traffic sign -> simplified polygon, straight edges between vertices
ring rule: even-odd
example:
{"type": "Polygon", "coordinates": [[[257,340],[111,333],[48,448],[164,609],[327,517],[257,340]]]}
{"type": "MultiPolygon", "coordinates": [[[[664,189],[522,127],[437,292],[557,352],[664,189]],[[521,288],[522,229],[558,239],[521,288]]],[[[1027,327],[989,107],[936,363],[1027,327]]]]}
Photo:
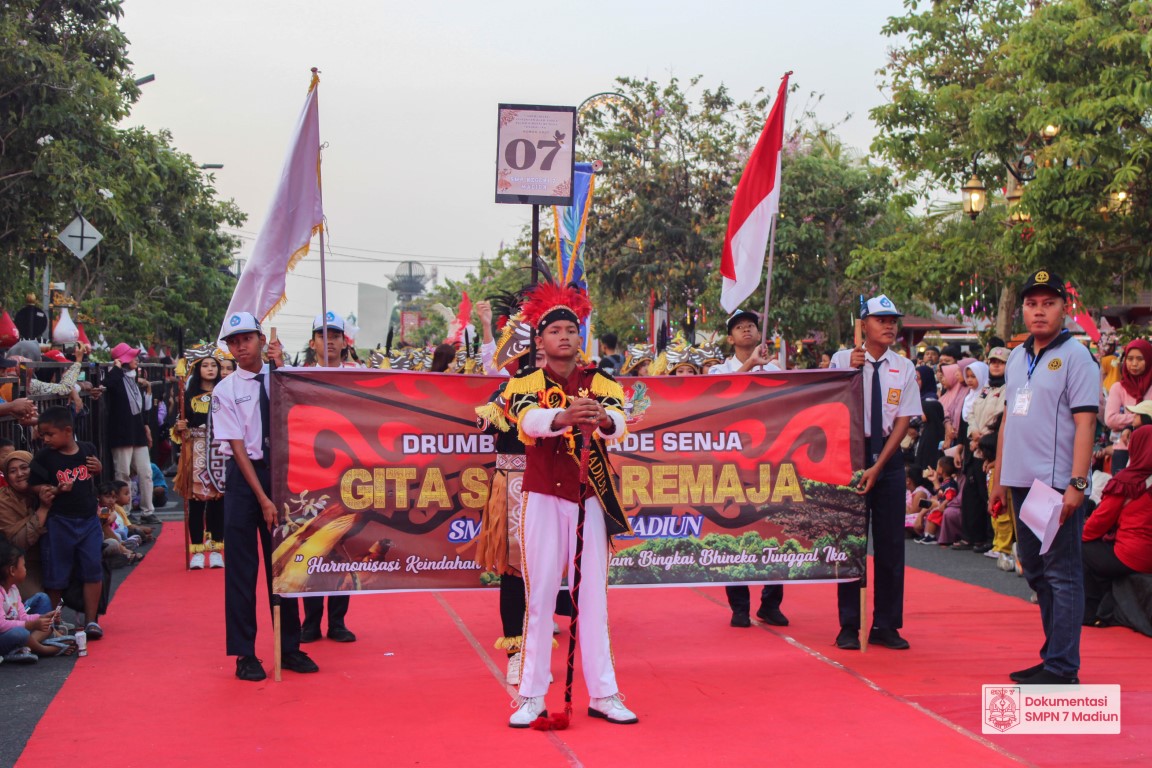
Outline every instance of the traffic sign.
{"type": "Polygon", "coordinates": [[[88,253],[102,240],[103,236],[96,228],[81,215],[77,215],[64,229],[57,237],[78,259],[83,260],[88,253]]]}

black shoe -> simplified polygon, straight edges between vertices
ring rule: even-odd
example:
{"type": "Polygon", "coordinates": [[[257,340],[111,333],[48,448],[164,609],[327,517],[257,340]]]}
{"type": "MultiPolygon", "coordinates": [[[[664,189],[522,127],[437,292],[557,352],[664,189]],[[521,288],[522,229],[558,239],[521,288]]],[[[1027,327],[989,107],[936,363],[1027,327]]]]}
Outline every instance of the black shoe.
{"type": "Polygon", "coordinates": [[[296,650],[283,654],[281,661],[281,667],[290,671],[301,673],[314,673],[320,671],[315,662],[303,651],[296,650]]]}
{"type": "Polygon", "coordinates": [[[750,616],[747,613],[733,612],[730,624],[731,627],[742,628],[747,628],[751,626],[750,616]]]}
{"type": "Polygon", "coordinates": [[[994,546],[990,543],[981,543],[973,546],[973,551],[979,554],[983,554],[990,551],[994,546]]]}
{"type": "Polygon", "coordinates": [[[242,656],[237,658],[236,665],[236,677],[241,680],[256,682],[264,680],[267,676],[260,660],[251,656],[242,656]]]}
{"type": "Polygon", "coordinates": [[[302,624],[300,631],[299,643],[311,643],[321,639],[321,632],[318,625],[302,624]]]}
{"type": "Polygon", "coordinates": [[[1024,682],[1029,678],[1035,675],[1044,669],[1043,663],[1041,663],[1028,668],[1013,672],[1009,676],[1012,681],[1020,683],[1024,682]]]}
{"type": "Polygon", "coordinates": [[[1027,685],[1056,685],[1060,684],[1069,685],[1076,685],[1080,682],[1078,677],[1074,676],[1066,677],[1052,672],[1046,669],[1042,668],[1039,672],[1020,682],[1027,685]]]}
{"type": "Polygon", "coordinates": [[[893,629],[872,628],[869,634],[868,640],[870,644],[875,644],[896,650],[905,650],[910,648],[909,642],[901,636],[897,630],[893,629]]]}
{"type": "Polygon", "coordinates": [[[139,516],[142,523],[151,525],[155,524],[159,524],[162,522],[159,517],[154,514],[143,514],[139,516]]]}
{"type": "MultiPolygon", "coordinates": [[[[356,641],[356,635],[345,627],[330,627],[327,633],[328,639],[342,643],[351,643],[356,641]]],[[[304,642],[302,637],[301,642],[304,642]]]]}
{"type": "Polygon", "coordinates": [[[835,643],[838,648],[846,650],[860,650],[859,631],[851,628],[842,628],[837,636],[835,643]]]}
{"type": "Polygon", "coordinates": [[[763,622],[770,625],[784,627],[789,626],[789,621],[785,615],[777,608],[762,608],[756,612],[756,617],[763,622]]]}

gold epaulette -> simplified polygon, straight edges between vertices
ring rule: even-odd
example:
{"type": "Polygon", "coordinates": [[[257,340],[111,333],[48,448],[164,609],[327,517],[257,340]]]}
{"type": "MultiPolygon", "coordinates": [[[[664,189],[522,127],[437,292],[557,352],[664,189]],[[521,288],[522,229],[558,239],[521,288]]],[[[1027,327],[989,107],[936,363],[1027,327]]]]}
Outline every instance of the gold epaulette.
{"type": "Polygon", "coordinates": [[[509,400],[513,395],[532,394],[544,391],[546,387],[546,380],[543,370],[539,368],[532,368],[519,373],[505,384],[502,395],[505,400],[509,400]]]}
{"type": "Polygon", "coordinates": [[[502,432],[506,432],[510,430],[511,426],[505,416],[503,409],[494,402],[489,402],[476,408],[475,412],[479,418],[483,419],[502,432]]]}
{"type": "Polygon", "coordinates": [[[623,388],[615,379],[605,372],[598,370],[594,375],[591,384],[591,391],[593,395],[601,397],[607,397],[616,399],[622,404],[625,398],[623,388]]]}

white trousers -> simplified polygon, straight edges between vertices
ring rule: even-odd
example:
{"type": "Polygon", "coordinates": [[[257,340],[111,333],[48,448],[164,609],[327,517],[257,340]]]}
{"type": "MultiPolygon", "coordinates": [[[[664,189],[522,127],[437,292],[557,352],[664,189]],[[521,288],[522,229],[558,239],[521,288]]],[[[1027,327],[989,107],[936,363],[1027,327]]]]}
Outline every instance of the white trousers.
{"type": "MultiPolygon", "coordinates": [[[[564,570],[568,569],[570,585],[574,582],[578,504],[549,495],[528,493],[522,512],[520,527],[527,601],[522,658],[522,676],[519,692],[522,697],[544,696],[548,690],[552,642],[552,617],[564,570]]],[[[610,696],[618,692],[610,648],[607,607],[608,542],[601,503],[594,497],[587,500],[579,600],[578,638],[580,649],[580,662],[589,695],[595,698],[610,696]]],[[[568,638],[564,632],[560,636],[560,649],[566,658],[568,638]]]]}
{"type": "Polygon", "coordinates": [[[138,475],[141,513],[150,514],[154,512],[152,476],[149,448],[146,446],[111,448],[113,456],[115,479],[124,482],[130,482],[130,478],[133,471],[138,475]]]}

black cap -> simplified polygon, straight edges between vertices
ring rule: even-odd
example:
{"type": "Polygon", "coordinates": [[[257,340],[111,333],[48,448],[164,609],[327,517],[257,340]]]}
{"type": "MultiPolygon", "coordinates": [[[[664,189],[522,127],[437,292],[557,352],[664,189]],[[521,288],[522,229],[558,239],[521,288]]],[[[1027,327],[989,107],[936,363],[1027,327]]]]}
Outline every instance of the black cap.
{"type": "Polygon", "coordinates": [[[751,320],[759,329],[760,319],[758,314],[748,310],[738,309],[730,315],[726,323],[727,331],[730,334],[737,323],[743,320],[751,320]]]}
{"type": "Polygon", "coordinates": [[[1028,276],[1020,292],[1021,299],[1031,291],[1040,288],[1054,292],[1063,299],[1068,299],[1064,281],[1061,276],[1049,270],[1041,269],[1028,276]]]}

